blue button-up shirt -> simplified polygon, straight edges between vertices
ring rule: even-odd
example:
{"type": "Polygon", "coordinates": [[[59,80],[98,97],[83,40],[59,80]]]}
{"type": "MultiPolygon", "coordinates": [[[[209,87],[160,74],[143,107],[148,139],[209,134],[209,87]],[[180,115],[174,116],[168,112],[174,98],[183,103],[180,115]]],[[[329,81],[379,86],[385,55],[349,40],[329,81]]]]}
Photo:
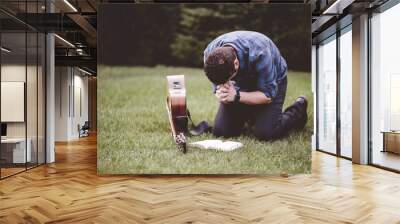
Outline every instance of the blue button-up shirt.
{"type": "MultiPolygon", "coordinates": [[[[268,97],[273,99],[277,93],[278,83],[286,77],[287,65],[285,60],[281,55],[275,44],[266,36],[260,33],[251,31],[236,31],[224,34],[218,37],[210,43],[204,51],[204,61],[211,51],[217,47],[226,46],[232,46],[236,51],[239,62],[239,70],[235,77],[231,80],[235,81],[235,87],[243,91],[251,92],[252,91],[261,91],[268,97]]],[[[214,93],[215,91],[216,87],[214,83],[213,87],[214,93]]]]}

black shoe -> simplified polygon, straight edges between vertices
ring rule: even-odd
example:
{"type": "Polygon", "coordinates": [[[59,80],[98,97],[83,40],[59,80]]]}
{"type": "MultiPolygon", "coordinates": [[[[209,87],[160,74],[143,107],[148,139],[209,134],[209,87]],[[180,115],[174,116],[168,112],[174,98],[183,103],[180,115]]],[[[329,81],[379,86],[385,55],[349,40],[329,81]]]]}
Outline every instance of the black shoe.
{"type": "Polygon", "coordinates": [[[304,96],[300,96],[296,99],[295,103],[302,109],[300,109],[301,117],[299,122],[297,126],[296,124],[296,128],[299,129],[299,130],[304,128],[308,120],[308,116],[307,112],[308,102],[307,98],[304,96]]]}
{"type": "Polygon", "coordinates": [[[288,107],[284,110],[284,114],[288,117],[289,117],[289,123],[291,123],[291,127],[295,129],[296,130],[302,130],[307,122],[307,104],[308,106],[307,98],[304,96],[300,96],[288,107]]]}

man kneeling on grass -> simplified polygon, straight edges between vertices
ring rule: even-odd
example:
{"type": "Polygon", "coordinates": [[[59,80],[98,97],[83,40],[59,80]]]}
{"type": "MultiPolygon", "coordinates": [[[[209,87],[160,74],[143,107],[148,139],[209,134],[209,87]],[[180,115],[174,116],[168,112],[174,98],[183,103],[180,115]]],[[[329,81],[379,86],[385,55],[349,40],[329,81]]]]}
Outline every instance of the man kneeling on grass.
{"type": "Polygon", "coordinates": [[[261,140],[267,140],[276,139],[284,136],[290,131],[294,129],[300,130],[304,127],[307,121],[307,99],[303,96],[299,96],[294,103],[282,112],[287,86],[287,65],[284,58],[280,54],[279,50],[269,38],[260,33],[249,31],[236,31],[221,35],[211,42],[204,51],[204,71],[209,80],[213,83],[214,93],[220,103],[219,109],[216,116],[213,132],[216,136],[232,137],[241,135],[246,122],[252,126],[256,137],[261,140]]]}

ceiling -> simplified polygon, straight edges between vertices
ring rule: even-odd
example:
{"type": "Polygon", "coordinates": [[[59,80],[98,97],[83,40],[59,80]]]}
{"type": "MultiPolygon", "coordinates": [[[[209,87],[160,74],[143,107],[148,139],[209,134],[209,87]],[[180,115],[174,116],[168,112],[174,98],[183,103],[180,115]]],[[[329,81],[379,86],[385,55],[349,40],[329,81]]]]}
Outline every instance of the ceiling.
{"type": "Polygon", "coordinates": [[[78,66],[96,73],[97,62],[96,61],[97,34],[96,30],[97,22],[97,8],[101,1],[91,0],[47,0],[47,6],[45,0],[34,1],[18,0],[0,0],[0,16],[2,32],[2,45],[13,51],[5,55],[2,51],[3,60],[15,62],[22,61],[26,55],[29,60],[35,52],[37,48],[30,41],[34,35],[27,35],[27,46],[25,43],[25,31],[32,32],[52,32],[56,33],[55,43],[56,65],[61,65],[78,66]]]}
{"type": "MultiPolygon", "coordinates": [[[[152,1],[150,0],[47,0],[47,6],[45,0],[32,1],[20,0],[0,0],[0,18],[2,26],[2,32],[7,33],[15,33],[5,35],[4,38],[9,38],[8,42],[13,40],[16,45],[21,45],[21,38],[17,34],[19,30],[23,30],[27,27],[40,32],[55,32],[60,38],[55,38],[56,50],[56,56],[59,56],[58,60],[62,65],[70,63],[75,64],[80,61],[86,61],[85,65],[89,65],[91,70],[96,70],[97,44],[97,10],[100,4],[107,3],[147,3],[158,2],[162,3],[181,2],[226,2],[226,0],[157,0],[152,1]]],[[[313,36],[317,35],[336,20],[340,19],[342,15],[323,15],[324,10],[334,4],[335,0],[254,0],[251,2],[278,3],[309,3],[312,9],[313,17],[313,36]]],[[[387,0],[345,0],[352,3],[346,8],[351,8],[355,10],[359,8],[363,10],[372,4],[381,4],[387,0]]],[[[231,0],[231,2],[250,2],[245,0],[231,0]]]]}

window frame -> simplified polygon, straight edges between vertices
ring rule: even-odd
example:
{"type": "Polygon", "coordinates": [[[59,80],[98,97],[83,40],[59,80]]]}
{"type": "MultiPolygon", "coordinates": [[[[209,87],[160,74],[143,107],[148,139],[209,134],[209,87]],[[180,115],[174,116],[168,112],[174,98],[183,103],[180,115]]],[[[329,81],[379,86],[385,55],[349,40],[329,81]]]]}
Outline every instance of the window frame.
{"type": "Polygon", "coordinates": [[[330,35],[326,35],[322,38],[317,41],[315,54],[316,66],[316,77],[315,81],[316,91],[316,112],[315,110],[316,122],[315,138],[316,144],[316,151],[322,152],[331,155],[348,160],[352,160],[353,158],[342,155],[341,150],[341,134],[340,103],[341,103],[340,94],[341,69],[340,64],[340,37],[348,32],[352,32],[352,27],[351,16],[349,15],[340,20],[331,27],[335,27],[336,31],[334,32],[330,31],[330,35]],[[319,71],[319,65],[318,61],[320,56],[319,55],[319,48],[322,43],[327,43],[331,41],[336,41],[336,104],[336,152],[334,153],[328,151],[320,148],[319,139],[319,129],[320,131],[319,120],[320,99],[319,92],[319,81],[320,76],[319,71]],[[340,29],[337,25],[341,25],[340,29]]]}

